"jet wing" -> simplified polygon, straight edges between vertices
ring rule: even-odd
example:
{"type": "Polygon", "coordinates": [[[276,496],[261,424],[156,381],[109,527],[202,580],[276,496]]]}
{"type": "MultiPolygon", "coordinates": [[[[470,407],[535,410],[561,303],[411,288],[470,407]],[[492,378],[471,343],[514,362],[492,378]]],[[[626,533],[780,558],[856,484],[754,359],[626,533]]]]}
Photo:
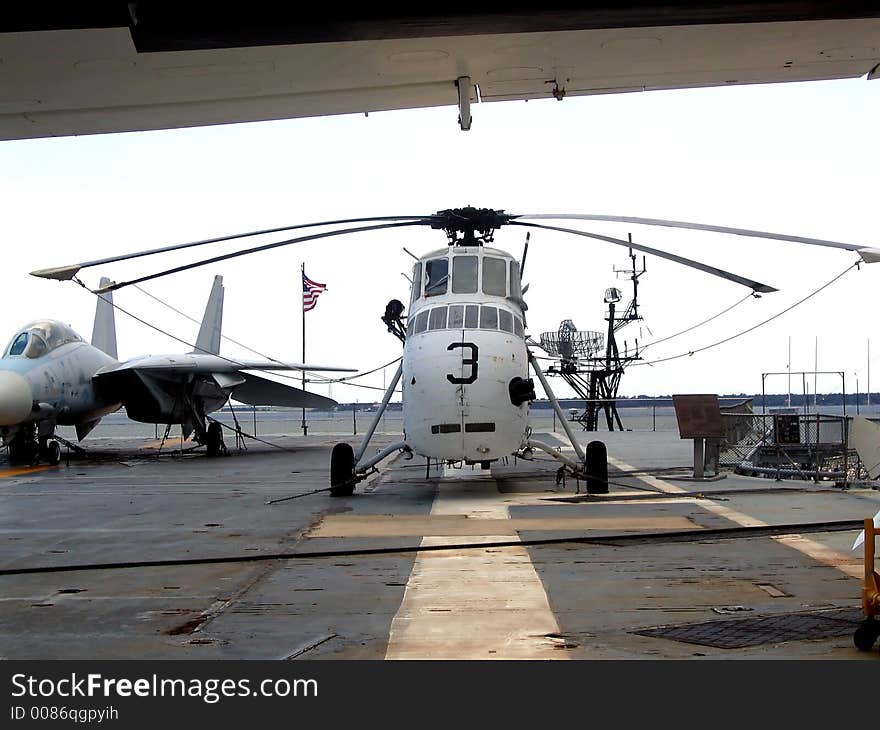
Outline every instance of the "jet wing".
{"type": "Polygon", "coordinates": [[[98,371],[95,378],[124,371],[139,371],[159,374],[164,371],[169,374],[183,372],[197,374],[224,373],[234,373],[244,370],[276,370],[354,372],[354,369],[311,364],[291,363],[283,363],[265,360],[237,360],[204,353],[189,353],[184,354],[149,356],[139,357],[114,366],[109,366],[98,371]]]}
{"type": "Polygon", "coordinates": [[[118,399],[135,419],[150,422],[164,422],[158,414],[173,410],[183,389],[191,389],[191,394],[215,403],[205,410],[210,411],[221,405],[229,397],[249,405],[268,405],[328,409],[336,406],[337,402],[328,398],[264,378],[245,371],[255,365],[274,370],[311,369],[312,366],[280,366],[276,363],[231,363],[220,358],[201,354],[140,358],[119,365],[104,368],[93,376],[96,389],[106,397],[118,399]]]}
{"type": "Polygon", "coordinates": [[[236,401],[250,405],[266,405],[314,408],[325,410],[335,407],[338,403],[332,399],[248,373],[243,373],[244,383],[235,387],[232,392],[232,398],[236,401]]]}

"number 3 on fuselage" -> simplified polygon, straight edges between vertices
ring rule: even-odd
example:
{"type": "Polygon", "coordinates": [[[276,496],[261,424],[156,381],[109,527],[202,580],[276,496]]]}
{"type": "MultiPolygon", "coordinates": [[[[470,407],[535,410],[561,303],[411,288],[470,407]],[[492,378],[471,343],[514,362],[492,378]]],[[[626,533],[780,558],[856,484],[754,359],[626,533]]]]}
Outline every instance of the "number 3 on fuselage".
{"type": "Polygon", "coordinates": [[[452,374],[447,374],[447,379],[450,383],[457,384],[471,384],[477,379],[478,369],[478,349],[477,345],[471,342],[454,342],[448,346],[447,350],[452,350],[458,348],[470,348],[470,357],[462,359],[462,374],[460,377],[452,374]],[[471,368],[469,373],[465,378],[464,369],[467,366],[471,368]]]}
{"type": "Polygon", "coordinates": [[[415,265],[403,363],[403,409],[406,444],[417,453],[440,460],[475,462],[491,461],[518,451],[527,438],[528,400],[517,396],[516,383],[527,379],[528,364],[524,332],[524,307],[520,287],[519,265],[511,255],[501,250],[479,246],[458,246],[428,253],[415,265]]]}

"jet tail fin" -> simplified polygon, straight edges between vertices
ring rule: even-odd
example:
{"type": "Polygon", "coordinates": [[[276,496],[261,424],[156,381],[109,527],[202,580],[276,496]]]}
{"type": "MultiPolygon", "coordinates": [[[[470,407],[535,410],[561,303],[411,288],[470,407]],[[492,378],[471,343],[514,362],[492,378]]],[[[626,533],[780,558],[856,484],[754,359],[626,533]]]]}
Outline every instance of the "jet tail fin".
{"type": "Polygon", "coordinates": [[[196,352],[205,352],[213,354],[219,354],[221,336],[224,290],[222,282],[222,276],[216,275],[214,280],[196,343],[196,352]]]}
{"type": "MultiPolygon", "coordinates": [[[[113,358],[118,360],[115,321],[115,312],[112,302],[112,291],[104,294],[99,294],[97,303],[91,343],[95,347],[113,358]]],[[[99,286],[104,287],[112,283],[108,278],[101,278],[99,286]]]]}

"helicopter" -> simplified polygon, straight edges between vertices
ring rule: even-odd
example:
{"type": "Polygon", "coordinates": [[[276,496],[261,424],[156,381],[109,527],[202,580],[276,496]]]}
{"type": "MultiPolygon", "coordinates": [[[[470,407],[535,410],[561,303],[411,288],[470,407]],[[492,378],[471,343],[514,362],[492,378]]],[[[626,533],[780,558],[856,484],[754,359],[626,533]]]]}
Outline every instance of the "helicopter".
{"type": "Polygon", "coordinates": [[[220,261],[298,243],[368,231],[423,226],[446,233],[447,247],[420,256],[414,264],[409,309],[398,299],[390,300],[381,318],[388,330],[403,343],[402,359],[356,452],[349,443],[337,443],[331,452],[329,493],[337,498],[352,495],[357,484],[375,472],[379,463],[394,454],[419,455],[431,462],[478,464],[484,468],[501,458],[517,454],[528,458],[537,448],[562,463],[560,469],[585,482],[589,493],[607,492],[607,452],[602,441],[593,441],[585,448],[578,442],[526,338],[526,305],[522,280],[528,247],[520,259],[492,245],[497,229],[510,225],[557,231],[638,250],[739,284],[758,294],[776,292],[773,286],[650,246],[587,231],[539,222],[545,220],[601,221],[672,227],[822,246],[857,252],[865,263],[880,262],[880,250],[862,245],[753,230],[670,220],[588,214],[509,214],[505,211],[467,206],[423,216],[385,216],[317,222],[218,237],[31,272],[36,277],[60,280],[75,280],[80,269],[245,237],[318,227],[335,227],[217,256],[89,290],[99,295],[127,286],[220,261]],[[574,452],[573,457],[533,437],[528,422],[529,404],[536,399],[533,373],[551,404],[574,452]],[[403,437],[370,457],[366,454],[378,424],[401,381],[403,405],[403,437]]]}

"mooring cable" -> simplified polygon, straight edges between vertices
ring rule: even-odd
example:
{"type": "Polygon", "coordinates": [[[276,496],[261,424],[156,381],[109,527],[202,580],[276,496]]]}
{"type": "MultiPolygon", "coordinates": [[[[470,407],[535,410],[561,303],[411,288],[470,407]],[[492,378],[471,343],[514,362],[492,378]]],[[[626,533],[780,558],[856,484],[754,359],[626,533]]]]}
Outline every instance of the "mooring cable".
{"type": "Polygon", "coordinates": [[[719,318],[736,307],[755,296],[754,292],[751,292],[733,304],[721,311],[700,322],[680,331],[657,340],[652,341],[642,346],[641,351],[643,351],[658,344],[667,341],[694,330],[719,318]]]}
{"type": "Polygon", "coordinates": [[[649,361],[635,362],[630,364],[630,367],[653,365],[691,356],[724,344],[751,332],[783,315],[807,301],[837,281],[853,269],[859,267],[862,261],[858,260],[843,271],[821,286],[793,304],[768,318],[744,330],[706,346],[672,356],[649,361]]]}

